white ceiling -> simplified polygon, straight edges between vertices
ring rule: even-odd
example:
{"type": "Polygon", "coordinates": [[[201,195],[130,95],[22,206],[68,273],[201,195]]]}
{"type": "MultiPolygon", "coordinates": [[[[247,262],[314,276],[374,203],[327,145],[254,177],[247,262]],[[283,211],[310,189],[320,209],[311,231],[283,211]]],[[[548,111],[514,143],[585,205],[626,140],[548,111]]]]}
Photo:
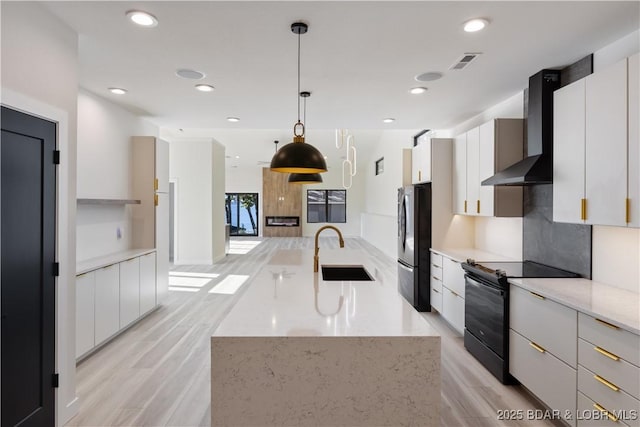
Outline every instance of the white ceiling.
{"type": "Polygon", "coordinates": [[[225,144],[232,159],[239,155],[243,163],[255,165],[258,160],[269,160],[274,148],[273,139],[289,143],[296,118],[296,62],[297,36],[290,31],[291,23],[301,20],[309,24],[309,32],[301,36],[302,50],[301,89],[313,92],[307,103],[307,141],[326,151],[333,141],[329,128],[368,129],[354,132],[361,150],[376,141],[381,129],[447,129],[526,88],[529,76],[543,68],[563,67],[640,28],[640,3],[636,1],[526,2],[390,1],[386,2],[308,1],[255,2],[241,1],[138,1],[44,2],[42,4],[79,33],[80,86],[150,119],[171,136],[211,136],[225,144]],[[138,8],[156,15],[160,25],[149,30],[138,27],[126,20],[125,11],[138,8]],[[473,17],[486,17],[491,24],[480,33],[464,33],[461,23],[473,17]],[[177,68],[191,68],[206,73],[206,78],[198,82],[177,78],[174,73],[177,68]],[[472,64],[460,71],[448,70],[465,52],[483,52],[472,64]],[[442,71],[444,78],[419,85],[413,77],[427,71],[442,71]],[[206,94],[193,89],[195,82],[215,85],[216,91],[206,94]],[[122,97],[108,93],[107,87],[122,87],[130,91],[122,97]],[[409,88],[422,85],[429,88],[424,95],[409,95],[409,88]],[[226,122],[228,115],[241,118],[239,124],[226,122]],[[393,124],[382,124],[384,117],[397,118],[393,124]]]}

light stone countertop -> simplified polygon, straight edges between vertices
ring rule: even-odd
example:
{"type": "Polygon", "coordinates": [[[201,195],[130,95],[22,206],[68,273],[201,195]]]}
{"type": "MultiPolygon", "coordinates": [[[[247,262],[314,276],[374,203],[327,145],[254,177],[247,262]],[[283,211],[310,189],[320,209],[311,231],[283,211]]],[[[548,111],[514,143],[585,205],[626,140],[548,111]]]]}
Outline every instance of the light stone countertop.
{"type": "Polygon", "coordinates": [[[437,332],[397,291],[396,269],[378,270],[376,261],[365,251],[354,249],[324,249],[320,248],[320,266],[328,264],[339,265],[363,265],[376,281],[323,281],[320,273],[313,273],[313,250],[279,250],[258,273],[235,305],[214,333],[213,337],[281,337],[304,336],[339,337],[378,337],[411,336],[440,337],[437,332]]]}
{"type": "Polygon", "coordinates": [[[124,261],[133,258],[157,251],[153,248],[146,248],[144,249],[131,249],[102,256],[79,261],[76,264],[76,275],[78,275],[110,265],[124,261]]]}
{"type": "Polygon", "coordinates": [[[554,301],[605,321],[637,334],[640,334],[640,294],[627,290],[618,288],[591,280],[579,278],[544,279],[538,278],[529,278],[527,279],[509,279],[510,283],[548,298],[554,301]]]}
{"type": "Polygon", "coordinates": [[[472,259],[478,262],[490,262],[513,261],[520,261],[520,259],[507,257],[493,253],[484,251],[474,248],[431,248],[432,252],[440,254],[459,262],[466,262],[467,259],[472,259]]]}

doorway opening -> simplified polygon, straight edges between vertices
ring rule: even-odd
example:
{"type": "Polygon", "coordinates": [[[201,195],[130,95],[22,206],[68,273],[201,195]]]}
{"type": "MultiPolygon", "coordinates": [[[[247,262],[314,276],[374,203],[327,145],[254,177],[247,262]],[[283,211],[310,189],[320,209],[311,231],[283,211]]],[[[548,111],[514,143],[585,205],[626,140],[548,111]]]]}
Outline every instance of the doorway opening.
{"type": "Polygon", "coordinates": [[[258,217],[259,219],[258,204],[258,193],[226,193],[225,202],[225,209],[226,221],[230,226],[230,236],[258,236],[259,228],[258,217]]]}

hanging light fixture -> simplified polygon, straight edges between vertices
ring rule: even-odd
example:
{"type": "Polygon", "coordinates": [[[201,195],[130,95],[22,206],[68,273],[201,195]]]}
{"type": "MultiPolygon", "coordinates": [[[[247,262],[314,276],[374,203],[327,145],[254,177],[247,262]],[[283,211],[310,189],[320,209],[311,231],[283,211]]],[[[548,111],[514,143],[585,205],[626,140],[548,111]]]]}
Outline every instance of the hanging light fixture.
{"type": "MultiPolygon", "coordinates": [[[[323,179],[319,173],[290,173],[288,180],[289,183],[300,184],[313,184],[322,183],[323,179]]],[[[307,123],[306,116],[306,101],[309,96],[310,98],[311,92],[304,91],[299,94],[303,99],[303,119],[304,123],[307,123]]]]}
{"type": "Polygon", "coordinates": [[[294,133],[293,142],[282,147],[273,157],[270,165],[270,169],[277,172],[310,174],[322,172],[326,172],[327,168],[325,160],[321,152],[311,145],[304,142],[305,127],[300,117],[300,36],[308,31],[308,25],[301,22],[296,22],[291,25],[291,29],[293,33],[298,35],[298,68],[297,72],[298,82],[297,98],[298,108],[298,119],[293,128],[294,133]]]}

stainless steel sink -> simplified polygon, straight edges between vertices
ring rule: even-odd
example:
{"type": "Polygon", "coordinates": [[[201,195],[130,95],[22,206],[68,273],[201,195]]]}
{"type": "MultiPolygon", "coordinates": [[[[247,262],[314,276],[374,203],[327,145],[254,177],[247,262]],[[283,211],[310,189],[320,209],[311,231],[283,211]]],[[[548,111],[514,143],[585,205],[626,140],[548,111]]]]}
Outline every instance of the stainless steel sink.
{"type": "Polygon", "coordinates": [[[322,265],[321,269],[322,271],[322,279],[326,281],[372,281],[374,280],[362,265],[322,265]]]}

